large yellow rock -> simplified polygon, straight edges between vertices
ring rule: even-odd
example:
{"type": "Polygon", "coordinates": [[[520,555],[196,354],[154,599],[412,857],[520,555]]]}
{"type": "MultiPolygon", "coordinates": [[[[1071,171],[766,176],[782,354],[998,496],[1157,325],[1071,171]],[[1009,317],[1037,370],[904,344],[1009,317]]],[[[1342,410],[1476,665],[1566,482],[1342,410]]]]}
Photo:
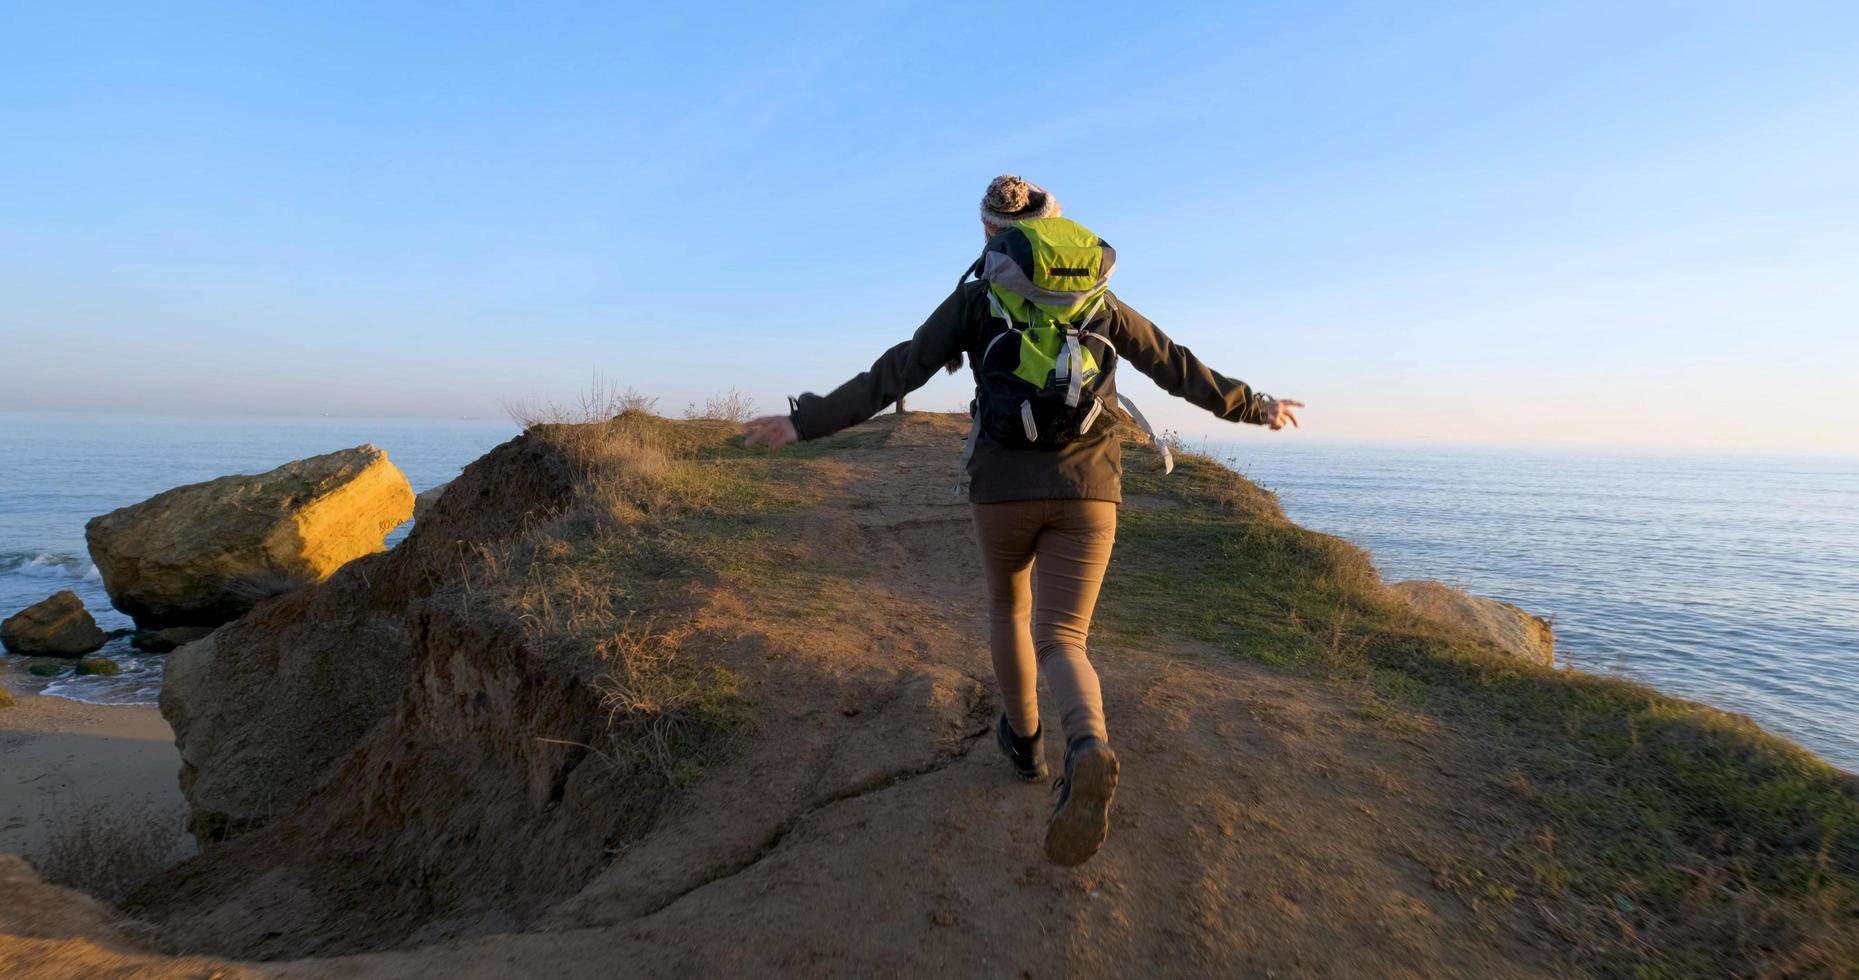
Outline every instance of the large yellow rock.
{"type": "Polygon", "coordinates": [[[260,599],[322,580],[352,559],[384,549],[384,536],[411,516],[414,496],[407,480],[380,449],[366,445],[296,461],[259,475],[226,477],[173,489],[139,503],[93,519],[86,526],[87,545],[114,605],[146,628],[217,625],[239,617],[260,599]]]}
{"type": "Polygon", "coordinates": [[[1554,638],[1551,623],[1515,605],[1495,599],[1473,595],[1432,580],[1413,580],[1393,584],[1390,589],[1423,616],[1464,629],[1510,655],[1546,666],[1554,665],[1554,638]]]}

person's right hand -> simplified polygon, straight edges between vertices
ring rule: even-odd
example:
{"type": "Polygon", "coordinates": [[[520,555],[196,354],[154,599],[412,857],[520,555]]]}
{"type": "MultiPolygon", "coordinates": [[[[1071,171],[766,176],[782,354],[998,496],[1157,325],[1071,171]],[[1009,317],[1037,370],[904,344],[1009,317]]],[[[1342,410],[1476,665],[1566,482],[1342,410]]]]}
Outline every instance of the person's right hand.
{"type": "Polygon", "coordinates": [[[1293,427],[1299,427],[1298,419],[1292,409],[1305,407],[1301,401],[1286,399],[1282,400],[1263,395],[1261,406],[1261,423],[1274,431],[1282,429],[1287,424],[1293,427]]]}
{"type": "Polygon", "coordinates": [[[770,452],[775,452],[799,439],[798,434],[792,420],[788,415],[759,417],[751,420],[744,424],[745,433],[745,445],[752,446],[760,444],[765,445],[770,452]]]}

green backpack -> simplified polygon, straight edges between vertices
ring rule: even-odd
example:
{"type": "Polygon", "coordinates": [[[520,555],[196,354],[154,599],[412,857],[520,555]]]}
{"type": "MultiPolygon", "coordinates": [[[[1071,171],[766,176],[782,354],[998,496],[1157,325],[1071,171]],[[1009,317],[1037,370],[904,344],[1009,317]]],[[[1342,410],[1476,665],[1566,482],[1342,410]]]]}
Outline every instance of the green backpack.
{"type": "Polygon", "coordinates": [[[967,459],[981,431],[1003,445],[1026,449],[1055,449],[1079,439],[1090,431],[1114,396],[1163,453],[1165,472],[1172,470],[1172,458],[1133,403],[1115,393],[1114,376],[1118,355],[1103,331],[1109,320],[1108,280],[1115,267],[1115,251],[1108,243],[1075,221],[1056,217],[1018,221],[989,240],[980,258],[966,271],[989,284],[990,326],[974,365],[978,386],[967,459]]]}

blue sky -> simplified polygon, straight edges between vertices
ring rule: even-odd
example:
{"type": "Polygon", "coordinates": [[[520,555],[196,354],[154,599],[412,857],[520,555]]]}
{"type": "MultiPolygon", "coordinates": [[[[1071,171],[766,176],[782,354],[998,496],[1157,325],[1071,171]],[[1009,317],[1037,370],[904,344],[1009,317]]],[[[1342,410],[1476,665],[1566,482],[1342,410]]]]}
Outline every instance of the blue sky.
{"type": "MultiPolygon", "coordinates": [[[[1826,3],[1563,3],[1559,4],[755,5],[630,10],[614,4],[4,4],[0,17],[0,408],[189,413],[495,416],[512,400],[571,400],[595,375],[660,396],[669,409],[734,386],[772,409],[789,393],[831,388],[916,327],[980,247],[974,204],[990,176],[1015,171],[1044,184],[1119,250],[1118,293],[1218,369],[1310,404],[1304,437],[1859,452],[1859,5],[1826,3]]],[[[1123,384],[1161,423],[1194,436],[1235,437],[1234,429],[1162,394],[1135,374],[1123,384]]],[[[917,398],[923,408],[965,404],[964,380],[940,378],[917,398]]]]}

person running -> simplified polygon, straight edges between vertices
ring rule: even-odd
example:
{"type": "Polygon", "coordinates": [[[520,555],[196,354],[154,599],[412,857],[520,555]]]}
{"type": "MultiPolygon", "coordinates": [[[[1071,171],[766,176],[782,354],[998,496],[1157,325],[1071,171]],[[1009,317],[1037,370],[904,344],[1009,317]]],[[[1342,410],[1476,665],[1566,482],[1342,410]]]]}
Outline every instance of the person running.
{"type": "Polygon", "coordinates": [[[1120,765],[1109,743],[1099,680],[1085,650],[1090,622],[1114,542],[1122,472],[1120,438],[1097,418],[1118,401],[1147,432],[1148,423],[1113,387],[1116,362],[1126,359],[1166,391],[1229,421],[1263,425],[1272,430],[1298,425],[1296,400],[1273,398],[1212,370],[1106,288],[1116,255],[1105,241],[1064,217],[1053,193],[1016,175],[1002,175],[989,184],[979,210],[987,245],[954,290],[908,340],[891,347],[867,370],[823,396],[809,393],[790,400],[791,412],[746,422],[746,442],[776,451],[797,440],[819,439],[866,420],[927,382],[941,368],[958,369],[965,355],[978,384],[965,462],[971,508],[987,589],[990,652],[1004,711],[996,727],[997,742],[1021,779],[1038,782],[1048,777],[1035,689],[1042,673],[1060,709],[1067,750],[1044,846],[1050,860],[1070,867],[1091,858],[1104,842],[1120,765]]]}

